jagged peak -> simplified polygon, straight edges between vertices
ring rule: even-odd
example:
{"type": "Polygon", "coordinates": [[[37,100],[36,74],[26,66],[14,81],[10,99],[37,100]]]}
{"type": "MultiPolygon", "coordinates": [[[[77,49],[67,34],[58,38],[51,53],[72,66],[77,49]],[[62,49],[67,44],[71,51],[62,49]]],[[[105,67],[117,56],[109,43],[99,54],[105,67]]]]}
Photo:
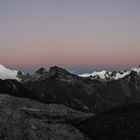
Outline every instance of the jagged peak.
{"type": "Polygon", "coordinates": [[[36,74],[43,75],[41,74],[46,74],[47,72],[45,68],[43,67],[39,68],[35,73],[36,74]]]}
{"type": "Polygon", "coordinates": [[[49,73],[51,72],[56,73],[61,73],[68,74],[70,73],[66,70],[62,68],[57,66],[54,66],[50,68],[49,73]]]}
{"type": "Polygon", "coordinates": [[[92,77],[90,78],[95,79],[99,78],[103,80],[115,80],[120,79],[130,74],[131,72],[140,73],[140,64],[138,67],[134,67],[129,70],[125,71],[127,70],[123,71],[115,71],[109,72],[105,71],[97,72],[96,71],[90,74],[84,74],[78,76],[85,77],[92,77]]]}
{"type": "Polygon", "coordinates": [[[129,76],[135,77],[133,76],[138,76],[139,75],[137,71],[133,70],[131,70],[131,72],[126,76],[130,77],[129,76]]]}

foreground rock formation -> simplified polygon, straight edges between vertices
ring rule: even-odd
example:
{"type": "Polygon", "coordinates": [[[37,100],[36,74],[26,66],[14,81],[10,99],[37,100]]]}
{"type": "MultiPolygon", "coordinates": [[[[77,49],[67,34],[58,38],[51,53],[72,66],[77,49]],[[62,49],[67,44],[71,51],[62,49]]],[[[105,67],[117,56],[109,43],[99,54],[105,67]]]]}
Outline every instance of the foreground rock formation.
{"type": "Polygon", "coordinates": [[[81,140],[85,140],[86,138],[80,131],[71,125],[76,123],[81,122],[91,116],[91,114],[87,114],[77,111],[68,108],[63,105],[50,104],[48,105],[37,102],[29,99],[13,97],[8,95],[2,94],[0,96],[0,139],[3,140],[75,140],[79,139],[81,140]]]}

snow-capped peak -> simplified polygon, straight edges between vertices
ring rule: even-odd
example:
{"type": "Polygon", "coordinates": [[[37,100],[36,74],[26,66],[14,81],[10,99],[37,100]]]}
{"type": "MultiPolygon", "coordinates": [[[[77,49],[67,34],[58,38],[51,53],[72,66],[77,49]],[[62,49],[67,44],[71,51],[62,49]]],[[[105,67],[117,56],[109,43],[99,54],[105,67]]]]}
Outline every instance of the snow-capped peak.
{"type": "Polygon", "coordinates": [[[134,67],[130,70],[132,71],[132,70],[138,73],[140,73],[140,66],[138,67],[134,67]]]}
{"type": "Polygon", "coordinates": [[[99,76],[99,78],[104,79],[105,77],[106,71],[104,70],[100,72],[98,72],[96,71],[90,74],[88,73],[80,75],[78,76],[85,77],[94,77],[99,76]]]}
{"type": "Polygon", "coordinates": [[[0,79],[15,79],[19,81],[21,80],[17,77],[18,73],[18,70],[12,70],[7,68],[0,64],[0,79]]]}
{"type": "Polygon", "coordinates": [[[133,71],[136,71],[134,72],[140,73],[140,66],[138,67],[134,67],[131,69],[127,71],[115,71],[109,72],[105,71],[97,72],[96,71],[90,74],[89,73],[80,75],[78,76],[85,77],[91,77],[91,79],[95,79],[108,80],[116,80],[124,77],[130,74],[132,70],[133,71]]]}

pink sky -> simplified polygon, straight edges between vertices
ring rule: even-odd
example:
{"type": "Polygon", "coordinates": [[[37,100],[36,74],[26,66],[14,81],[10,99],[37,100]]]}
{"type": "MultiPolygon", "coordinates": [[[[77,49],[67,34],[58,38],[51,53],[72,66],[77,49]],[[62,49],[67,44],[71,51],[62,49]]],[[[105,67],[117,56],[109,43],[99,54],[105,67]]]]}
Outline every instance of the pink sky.
{"type": "Polygon", "coordinates": [[[16,0],[12,1],[8,0],[6,1],[0,1],[0,17],[1,21],[0,26],[0,63],[6,66],[28,70],[42,66],[47,67],[56,65],[72,69],[97,69],[101,69],[126,68],[139,65],[140,55],[140,2],[136,0],[131,1],[127,0],[122,1],[122,0],[115,1],[109,0],[97,0],[93,1],[75,0],[67,1],[63,0],[57,1],[58,0],[50,1],[48,0],[44,1],[42,0],[38,1],[34,0],[28,1],[29,0],[21,1],[16,0]]]}

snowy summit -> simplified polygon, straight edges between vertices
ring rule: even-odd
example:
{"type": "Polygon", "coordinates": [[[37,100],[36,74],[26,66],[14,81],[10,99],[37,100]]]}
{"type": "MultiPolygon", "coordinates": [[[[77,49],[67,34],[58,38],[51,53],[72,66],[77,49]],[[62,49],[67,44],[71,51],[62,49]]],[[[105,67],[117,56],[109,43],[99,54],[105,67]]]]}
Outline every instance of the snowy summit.
{"type": "Polygon", "coordinates": [[[108,80],[115,80],[120,79],[130,74],[132,70],[133,71],[136,71],[134,72],[140,73],[140,66],[138,67],[134,67],[127,71],[114,71],[110,72],[106,71],[96,72],[96,71],[90,74],[89,73],[85,74],[78,75],[81,77],[91,77],[91,79],[95,79],[108,80]]]}
{"type": "Polygon", "coordinates": [[[17,77],[18,73],[18,70],[12,70],[7,68],[0,64],[0,79],[4,80],[5,79],[15,79],[19,81],[21,80],[17,77]]]}

